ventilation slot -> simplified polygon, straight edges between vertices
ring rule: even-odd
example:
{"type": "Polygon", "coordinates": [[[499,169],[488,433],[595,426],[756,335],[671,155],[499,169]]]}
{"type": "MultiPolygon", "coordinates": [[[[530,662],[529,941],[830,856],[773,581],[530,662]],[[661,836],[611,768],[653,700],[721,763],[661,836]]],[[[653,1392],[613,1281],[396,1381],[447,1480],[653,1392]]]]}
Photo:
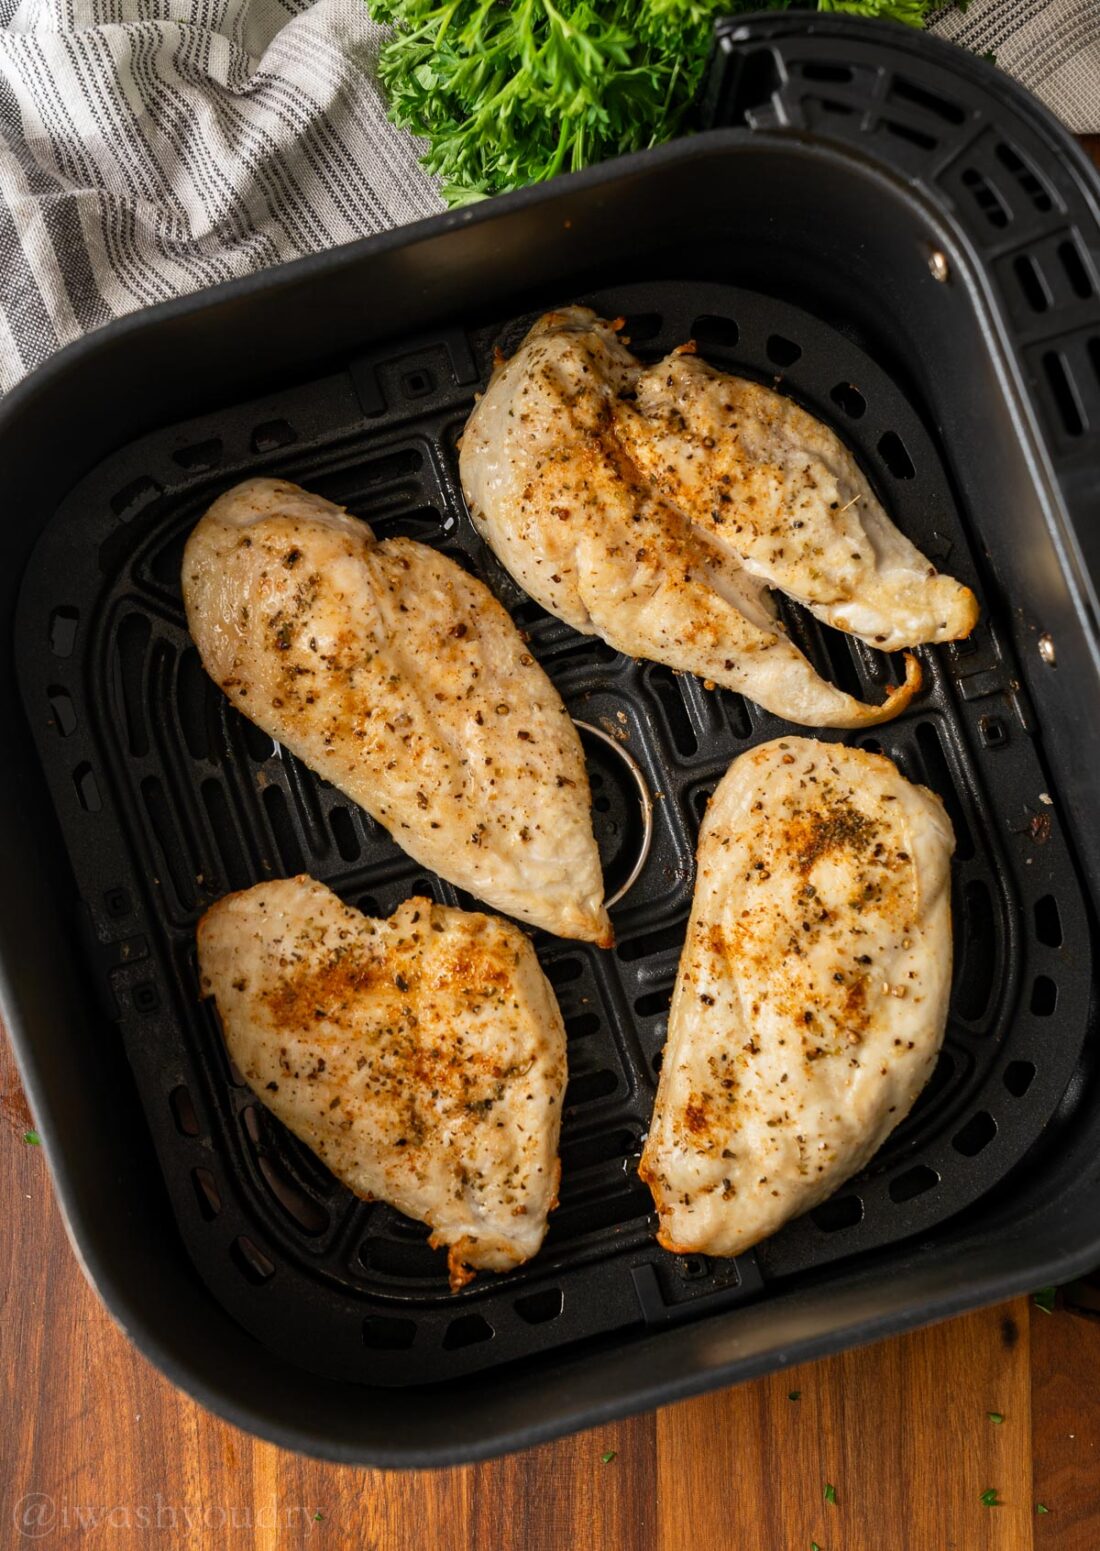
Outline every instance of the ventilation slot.
{"type": "Polygon", "coordinates": [[[681,946],[685,927],[681,921],[653,932],[644,934],[619,944],[616,950],[620,959],[629,962],[681,946]]]}
{"type": "Polygon", "coordinates": [[[442,1345],[445,1350],[456,1350],[490,1340],[494,1335],[493,1327],[479,1314],[471,1314],[459,1318],[451,1322],[444,1335],[442,1345]]]}
{"type": "Polygon", "coordinates": [[[516,1299],[514,1305],[516,1311],[524,1322],[531,1325],[547,1323],[559,1317],[563,1311],[564,1303],[564,1295],[560,1289],[547,1289],[516,1299]]]}
{"type": "Polygon", "coordinates": [[[833,388],[830,396],[833,402],[849,416],[854,419],[862,418],[866,410],[866,402],[862,394],[852,384],[840,383],[833,388]]]}
{"type": "Polygon", "coordinates": [[[915,468],[906,447],[896,432],[886,432],[878,441],[878,450],[889,471],[898,479],[909,480],[915,476],[915,468]]]}
{"type": "Polygon", "coordinates": [[[670,1007],[673,987],[669,986],[665,989],[647,993],[637,998],[634,1003],[635,1012],[641,1017],[647,1017],[667,1014],[670,1007]]]}
{"type": "Polygon", "coordinates": [[[975,168],[967,168],[962,175],[962,183],[970,191],[977,206],[991,226],[999,230],[1007,226],[1010,216],[995,187],[975,168]]]}
{"type": "Polygon", "coordinates": [[[575,1108],[609,1096],[618,1088],[618,1078],[614,1071],[598,1071],[571,1078],[568,1084],[565,1097],[565,1107],[575,1108]]]}
{"type": "Polygon", "coordinates": [[[941,797],[951,820],[956,840],[955,856],[959,860],[970,860],[974,855],[974,842],[936,726],[928,721],[918,725],[916,737],[922,760],[927,785],[941,797]]]}
{"type": "Polygon", "coordinates": [[[1038,975],[1033,983],[1029,1009],[1033,1015],[1039,1017],[1047,1017],[1052,1015],[1056,1009],[1058,992],[1056,982],[1048,976],[1038,975]]]}
{"type": "Polygon", "coordinates": [[[191,1177],[200,1213],[205,1221],[212,1221],[221,1211],[221,1198],[212,1172],[203,1166],[192,1170],[191,1177]]]}
{"type": "Polygon", "coordinates": [[[188,1089],[181,1085],[172,1090],[169,1096],[169,1104],[177,1130],[183,1135],[196,1138],[200,1132],[199,1121],[188,1089]]]}
{"type": "Polygon", "coordinates": [[[854,71],[848,65],[806,61],[801,66],[801,75],[806,80],[839,84],[851,82],[854,78],[854,71]]]}
{"type": "Polygon", "coordinates": [[[1077,437],[1083,434],[1085,427],[1084,414],[1075,385],[1064,357],[1056,351],[1047,351],[1042,358],[1042,365],[1059,419],[1068,436],[1077,437]]]}
{"type": "Polygon", "coordinates": [[[813,1210],[810,1215],[813,1222],[822,1232],[830,1233],[853,1227],[863,1220],[864,1206],[862,1199],[854,1194],[828,1200],[813,1210]]]}
{"type": "Polygon", "coordinates": [[[274,451],[297,441],[297,433],[286,420],[279,419],[261,423],[253,431],[251,437],[251,447],[253,452],[262,454],[274,451]]]}
{"type": "Polygon", "coordinates": [[[691,335],[699,345],[705,348],[730,349],[737,345],[739,338],[739,328],[735,321],[726,317],[705,315],[695,318],[691,328],[691,335]]]}
{"type": "Polygon", "coordinates": [[[576,1041],[587,1037],[599,1031],[601,1024],[600,1018],[596,1013],[586,1012],[564,1020],[567,1037],[570,1041],[576,1041]]]}
{"type": "Polygon", "coordinates": [[[888,95],[889,100],[907,103],[919,107],[948,124],[957,126],[965,122],[967,113],[960,105],[910,81],[903,77],[895,77],[888,95]]]}
{"type": "Polygon", "coordinates": [[[1016,258],[1013,267],[1024,298],[1031,310],[1040,314],[1049,310],[1052,300],[1044,277],[1035,258],[1025,253],[1016,258]]]}
{"type": "Polygon", "coordinates": [[[76,729],[77,721],[72,699],[67,690],[60,686],[52,685],[46,691],[51,714],[51,723],[58,735],[63,738],[71,736],[76,729]]]}
{"type": "Polygon", "coordinates": [[[883,119],[883,126],[893,135],[926,150],[934,149],[938,143],[935,136],[908,124],[893,120],[883,119]]]}
{"type": "Polygon", "coordinates": [[[80,613],[72,607],[58,607],[51,612],[49,626],[49,642],[52,653],[59,658],[68,658],[72,653],[76,639],[80,613]]]}
{"type": "Polygon", "coordinates": [[[582,976],[584,969],[584,964],[582,960],[570,957],[565,957],[553,961],[543,966],[544,973],[552,985],[556,987],[571,983],[582,976]]]}
{"type": "Polygon", "coordinates": [[[282,871],[290,877],[305,871],[304,859],[290,817],[285,796],[280,787],[272,784],[263,788],[262,799],[282,871]]]}
{"type": "Polygon", "coordinates": [[[744,698],[739,694],[728,691],[721,691],[720,700],[728,724],[733,736],[739,740],[746,740],[752,734],[752,725],[744,698]]]}
{"type": "Polygon", "coordinates": [[[371,1316],[363,1321],[363,1342],[368,1348],[376,1350],[406,1350],[413,1345],[417,1329],[416,1323],[412,1320],[379,1316],[371,1316]]]}
{"type": "Polygon", "coordinates": [[[148,818],[150,832],[155,842],[164,868],[171,881],[179,903],[185,908],[190,908],[194,900],[194,873],[187,865],[172,817],[172,811],[159,781],[149,776],[141,784],[140,790],[148,818]]]}
{"type": "Polygon", "coordinates": [[[1047,894],[1035,902],[1034,915],[1036,935],[1040,943],[1047,947],[1054,948],[1061,947],[1063,940],[1063,934],[1059,910],[1054,896],[1047,894]]]}
{"type": "Polygon", "coordinates": [[[929,1191],[939,1184],[940,1176],[936,1171],[925,1165],[917,1165],[898,1176],[890,1182],[889,1193],[891,1200],[897,1204],[901,1204],[929,1191]]]}
{"type": "Polygon", "coordinates": [[[203,669],[197,650],[189,647],[179,658],[176,683],[176,705],[180,726],[188,752],[195,761],[210,761],[213,755],[212,742],[207,716],[208,696],[212,683],[203,669]]]}
{"type": "Polygon", "coordinates": [[[766,344],[766,352],[769,359],[775,364],[781,367],[788,367],[798,361],[803,353],[799,345],[781,335],[774,334],[768,337],[766,344]]]}
{"type": "Polygon", "coordinates": [[[237,1267],[248,1281],[256,1285],[264,1284],[273,1276],[275,1269],[274,1262],[245,1235],[240,1235],[230,1247],[230,1255],[237,1267]]]}
{"type": "MultiPolygon", "coordinates": [[[[804,100],[804,110],[817,109],[821,113],[838,117],[848,117],[853,116],[856,110],[852,105],[838,99],[818,96],[807,96],[804,100]]],[[[812,119],[807,113],[807,117],[812,123],[812,119]]]]}
{"type": "Polygon", "coordinates": [[[602,1131],[574,1142],[563,1143],[560,1150],[564,1182],[568,1185],[582,1171],[611,1161],[629,1157],[635,1150],[638,1143],[634,1134],[626,1130],[602,1131]]]}
{"type": "Polygon", "coordinates": [[[655,666],[647,675],[651,687],[654,691],[664,711],[673,740],[679,753],[687,758],[697,751],[698,741],[687,711],[677,680],[670,669],[655,666]]]}
{"type": "Polygon", "coordinates": [[[1039,179],[1019,154],[1008,143],[1001,143],[996,150],[996,156],[1003,166],[1007,168],[1037,211],[1045,213],[1053,208],[1051,199],[1039,179]]]}
{"type": "Polygon", "coordinates": [[[1036,1074],[1036,1068],[1032,1062],[1019,1060],[1009,1063],[1003,1074],[1003,1082],[1006,1089],[1013,1098],[1021,1098],[1026,1094],[1036,1074]]]}
{"type": "Polygon", "coordinates": [[[346,861],[356,861],[360,854],[360,846],[355,831],[354,819],[348,809],[341,807],[334,807],[329,814],[330,826],[341,858],[346,861]]]}
{"type": "Polygon", "coordinates": [[[211,438],[180,449],[172,454],[174,462],[188,472],[198,472],[211,469],[217,466],[221,459],[223,451],[223,444],[220,438],[211,438]]]}
{"type": "Polygon", "coordinates": [[[148,619],[139,614],[128,614],[118,627],[114,672],[114,682],[116,703],[126,735],[129,752],[139,759],[149,752],[149,737],[146,719],[144,689],[144,674],[151,629],[148,619]]]}
{"type": "Polygon", "coordinates": [[[222,787],[218,781],[210,779],[202,783],[202,797],[218,852],[221,859],[223,877],[232,890],[245,888],[252,880],[252,871],[245,858],[241,842],[236,830],[228,800],[222,787]]]}
{"type": "Polygon", "coordinates": [[[992,1115],[983,1110],[974,1115],[952,1139],[952,1146],[960,1154],[967,1157],[976,1157],[996,1137],[998,1126],[992,1115]]]}
{"type": "Polygon", "coordinates": [[[1064,272],[1076,297],[1083,300],[1089,298],[1093,293],[1093,286],[1079,249],[1075,241],[1067,240],[1060,244],[1057,251],[1064,272]]]}
{"type": "Polygon", "coordinates": [[[111,498],[110,505],[113,514],[123,522],[128,522],[152,501],[163,493],[162,486],[148,476],[142,476],[131,482],[111,498]]]}
{"type": "Polygon", "coordinates": [[[955,1004],[959,1017],[973,1023],[981,1020],[989,1003],[996,965],[996,941],[991,899],[985,882],[974,879],[966,884],[964,892],[961,969],[956,981],[955,1004]]]}
{"type": "Polygon", "coordinates": [[[74,769],[72,778],[79,802],[85,812],[96,813],[102,810],[102,801],[95,776],[91,766],[88,762],[83,762],[74,769]]]}

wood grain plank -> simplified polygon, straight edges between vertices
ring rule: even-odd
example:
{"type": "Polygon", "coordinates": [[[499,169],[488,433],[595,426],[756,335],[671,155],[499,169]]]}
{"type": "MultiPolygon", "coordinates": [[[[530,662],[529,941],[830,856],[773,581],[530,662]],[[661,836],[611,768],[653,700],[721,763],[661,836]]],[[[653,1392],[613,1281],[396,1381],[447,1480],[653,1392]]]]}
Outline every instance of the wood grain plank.
{"type": "Polygon", "coordinates": [[[1032,1551],[1030,1392],[1026,1303],[1021,1301],[658,1412],[658,1551],[683,1551],[683,1525],[691,1523],[693,1542],[709,1551],[810,1551],[812,1542],[829,1551],[1032,1551]],[[997,1487],[1004,1507],[985,1508],[979,1498],[988,1487],[997,1487]],[[837,1490],[835,1506],[823,1499],[828,1483],[837,1490]],[[1001,1426],[987,1419],[988,1410],[1005,1415],[1001,1426]]]}
{"type": "Polygon", "coordinates": [[[22,1141],[31,1124],[7,1044],[0,1035],[0,1179],[8,1209],[0,1222],[0,1262],[13,1268],[1,1294],[3,1403],[0,1407],[0,1546],[20,1544],[20,1516],[44,1546],[158,1544],[222,1551],[234,1533],[258,1551],[302,1545],[351,1551],[482,1551],[572,1551],[580,1545],[617,1551],[652,1551],[655,1510],[655,1424],[652,1416],[633,1419],[479,1467],[441,1472],[387,1473],[336,1466],[296,1457],[221,1422],[172,1387],[139,1356],[108,1317],[76,1266],[60,1221],[41,1150],[22,1141]]]}
{"type": "Polygon", "coordinates": [[[1035,1518],[1035,1551],[1095,1551],[1100,1544],[1100,1320],[1060,1312],[1050,1315],[1034,1309],[1031,1319],[1031,1343],[1034,1500],[1048,1506],[1050,1514],[1035,1518]]]}

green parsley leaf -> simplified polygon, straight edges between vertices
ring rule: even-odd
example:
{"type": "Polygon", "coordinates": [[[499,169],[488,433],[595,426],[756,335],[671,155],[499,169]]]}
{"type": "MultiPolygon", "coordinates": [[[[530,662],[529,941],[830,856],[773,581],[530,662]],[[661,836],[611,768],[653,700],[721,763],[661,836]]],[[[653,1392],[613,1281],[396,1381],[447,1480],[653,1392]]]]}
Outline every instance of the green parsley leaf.
{"type": "Polygon", "coordinates": [[[324,1515],[320,1511],[316,1511],[313,1517],[315,1521],[323,1521],[324,1515]]]}
{"type": "Polygon", "coordinates": [[[988,63],[995,66],[997,63],[997,54],[993,51],[984,51],[980,57],[984,59],[988,63]]]}
{"type": "Polygon", "coordinates": [[[23,1135],[23,1139],[26,1144],[36,1146],[41,1145],[41,1139],[36,1130],[28,1130],[23,1135]]]}
{"type": "Polygon", "coordinates": [[[981,1494],[980,1501],[982,1505],[988,1507],[1003,1506],[1004,1504],[998,1498],[998,1488],[989,1488],[981,1494]]]}
{"type": "Polygon", "coordinates": [[[1041,1503],[1036,1504],[1036,1514],[1049,1514],[1050,1512],[1049,1508],[1045,1505],[1041,1503]]]}
{"type": "Polygon", "coordinates": [[[611,1463],[617,1456],[617,1451],[613,1450],[608,1450],[601,1455],[601,1461],[605,1464],[611,1463]]]}
{"type": "Polygon", "coordinates": [[[810,1551],[822,1551],[822,1549],[816,1541],[811,1541],[810,1551]]]}
{"type": "Polygon", "coordinates": [[[989,1411],[987,1414],[988,1419],[995,1424],[1002,1424],[1005,1419],[1003,1414],[995,1411],[989,1411]]]}
{"type": "Polygon", "coordinates": [[[827,1483],[824,1490],[824,1500],[828,1503],[835,1505],[837,1502],[836,1488],[832,1483],[827,1483]]]}
{"type": "Polygon", "coordinates": [[[1045,1313],[1049,1314],[1053,1312],[1057,1288],[1050,1286],[1037,1290],[1033,1297],[1034,1304],[1045,1313]]]}
{"type": "Polygon", "coordinates": [[[788,1393],[788,1400],[793,1402],[798,1401],[801,1397],[802,1392],[799,1390],[793,1390],[788,1393]]]}
{"type": "MultiPolygon", "coordinates": [[[[447,203],[458,206],[671,139],[683,128],[704,73],[717,16],[764,9],[785,10],[793,0],[552,0],[367,0],[372,19],[392,26],[393,34],[382,46],[377,67],[392,121],[427,141],[423,165],[439,177],[447,203]]],[[[944,0],[817,0],[818,10],[881,17],[920,27],[944,0]]]]}

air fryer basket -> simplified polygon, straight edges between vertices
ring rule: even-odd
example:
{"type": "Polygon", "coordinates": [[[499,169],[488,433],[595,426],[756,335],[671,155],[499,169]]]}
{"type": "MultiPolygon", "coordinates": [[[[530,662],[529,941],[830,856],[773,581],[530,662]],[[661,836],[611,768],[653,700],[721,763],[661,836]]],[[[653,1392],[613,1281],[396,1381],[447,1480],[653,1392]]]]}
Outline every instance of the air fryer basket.
{"type": "MultiPolygon", "coordinates": [[[[1099,482],[1100,344],[1095,187],[1067,141],[1031,103],[981,65],[900,31],[786,16],[724,29],[707,100],[714,121],[743,124],[270,273],[118,324],[54,361],[4,407],[0,447],[8,493],[4,600],[23,711],[9,702],[5,803],[22,814],[0,890],[5,1006],[76,1245],[108,1303],[160,1366],[226,1415],[296,1447],[371,1463],[440,1463],[497,1451],[998,1296],[1100,1255],[1092,1214],[1099,1122],[1093,1089],[1091,889],[1097,839],[1087,800],[1097,689],[1087,532],[1075,525],[1099,482]],[[956,980],[945,1050],[927,1093],[864,1175],[736,1263],[662,1252],[635,1168],[653,1097],[671,986],[693,884],[693,841],[707,796],[733,756],[790,727],[734,696],[581,638],[531,604],[474,535],[457,488],[455,440],[497,346],[511,347],[539,307],[576,299],[625,317],[638,353],[653,356],[691,336],[715,363],[779,385],[845,435],[904,530],[980,595],[984,617],[972,640],[923,655],[927,689],[904,717],[861,738],[943,795],[955,825],[956,980]],[[216,492],[253,472],[279,472],[345,504],[376,529],[436,542],[483,576],[511,610],[586,733],[600,843],[610,883],[628,875],[642,839],[630,754],[654,798],[654,842],[638,879],[615,909],[616,951],[535,937],[570,1033],[561,1206],[536,1261],[453,1294],[425,1231],[383,1205],[357,1203],[257,1104],[232,1068],[195,978],[193,925],[210,900],[258,879],[307,869],[367,910],[387,912],[415,889],[472,903],[410,862],[374,823],[237,715],[204,675],[184,629],[177,574],[185,536],[216,492]]],[[[857,694],[877,698],[898,666],[799,615],[792,624],[813,660],[857,694]]]]}

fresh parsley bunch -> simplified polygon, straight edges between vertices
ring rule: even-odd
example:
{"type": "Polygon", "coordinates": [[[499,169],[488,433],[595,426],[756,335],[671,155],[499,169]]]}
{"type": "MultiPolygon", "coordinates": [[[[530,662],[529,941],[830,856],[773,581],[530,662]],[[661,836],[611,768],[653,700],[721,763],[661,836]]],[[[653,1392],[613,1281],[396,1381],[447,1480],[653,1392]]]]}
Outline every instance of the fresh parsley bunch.
{"type": "MultiPolygon", "coordinates": [[[[442,0],[367,0],[374,19],[394,26],[395,36],[382,49],[378,68],[394,122],[428,141],[423,165],[440,175],[448,202],[455,205],[538,181],[675,136],[698,87],[710,47],[712,22],[717,15],[762,8],[785,9],[793,0],[442,0]]],[[[918,25],[943,0],[818,0],[819,10],[881,16],[918,25]]]]}

